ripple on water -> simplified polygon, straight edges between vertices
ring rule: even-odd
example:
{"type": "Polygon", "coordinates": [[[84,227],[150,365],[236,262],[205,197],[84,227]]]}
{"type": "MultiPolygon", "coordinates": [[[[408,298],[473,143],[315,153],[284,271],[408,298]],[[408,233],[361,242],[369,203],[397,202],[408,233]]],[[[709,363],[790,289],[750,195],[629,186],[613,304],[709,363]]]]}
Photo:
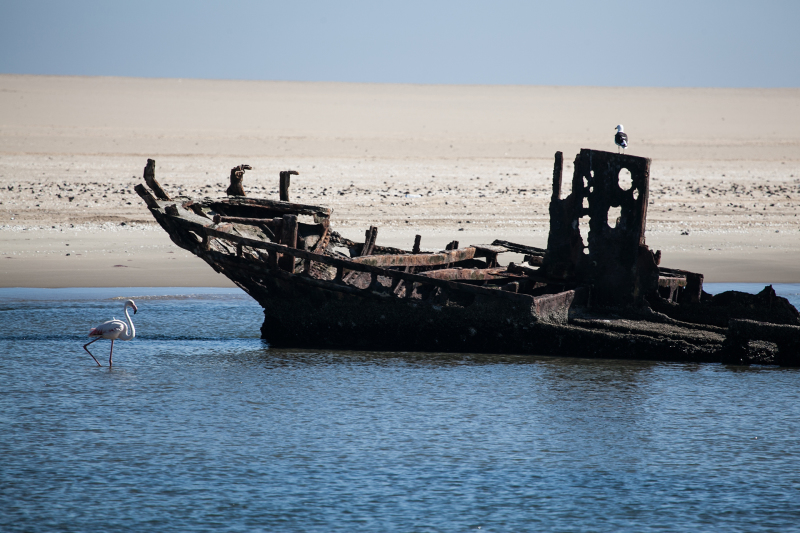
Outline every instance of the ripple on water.
{"type": "MultiPolygon", "coordinates": [[[[0,299],[0,420],[3,430],[0,440],[0,528],[6,531],[361,530],[437,531],[598,530],[610,531],[691,530],[757,531],[790,530],[798,524],[800,372],[790,369],[469,354],[384,353],[272,349],[258,338],[262,309],[239,293],[171,299],[165,291],[121,292],[143,301],[136,317],[137,339],[115,344],[115,367],[97,368],[81,347],[91,326],[121,312],[120,294],[95,293],[95,298],[0,299]]],[[[100,361],[110,343],[95,342],[100,361]]]]}

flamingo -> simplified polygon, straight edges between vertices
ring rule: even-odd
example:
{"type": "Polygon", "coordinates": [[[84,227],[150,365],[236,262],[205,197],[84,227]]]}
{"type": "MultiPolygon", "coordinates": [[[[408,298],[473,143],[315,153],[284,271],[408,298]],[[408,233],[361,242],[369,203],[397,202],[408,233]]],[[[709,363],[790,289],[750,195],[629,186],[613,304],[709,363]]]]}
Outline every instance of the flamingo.
{"type": "Polygon", "coordinates": [[[128,324],[120,320],[115,319],[106,322],[92,329],[89,333],[89,337],[96,337],[84,346],[84,348],[100,367],[102,366],[88,349],[89,345],[101,339],[111,339],[111,349],[109,357],[109,366],[112,366],[113,346],[115,340],[131,341],[135,336],[135,329],[128,312],[128,307],[132,308],[135,315],[138,309],[133,300],[127,300],[124,305],[124,311],[128,324]]]}

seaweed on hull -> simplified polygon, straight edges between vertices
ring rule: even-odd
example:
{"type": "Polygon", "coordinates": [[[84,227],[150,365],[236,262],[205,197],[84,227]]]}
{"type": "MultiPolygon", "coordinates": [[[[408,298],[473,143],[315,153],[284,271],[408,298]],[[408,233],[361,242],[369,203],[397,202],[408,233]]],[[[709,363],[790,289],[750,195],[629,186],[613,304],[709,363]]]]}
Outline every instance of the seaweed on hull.
{"type": "MultiPolygon", "coordinates": [[[[281,174],[281,200],[232,195],[220,198],[169,197],[155,179],[155,161],[148,160],[144,184],[135,189],[175,244],[197,255],[256,299],[265,310],[261,336],[274,346],[386,350],[504,353],[657,360],[800,366],[800,314],[791,304],[768,287],[756,296],[734,291],[712,296],[703,291],[703,274],[661,266],[661,252],[649,250],[645,237],[651,159],[585,149],[576,156],[570,190],[562,199],[563,154],[556,152],[550,206],[550,229],[546,249],[496,239],[490,244],[462,245],[455,240],[438,252],[422,252],[419,234],[410,250],[377,245],[378,227],[367,228],[363,242],[348,240],[332,229],[330,208],[289,202],[289,170],[281,174]],[[506,252],[524,255],[521,265],[500,260],[506,252]],[[631,185],[621,186],[619,176],[624,168],[631,174],[631,185]],[[588,234],[581,233],[581,220],[588,220],[588,234]],[[608,220],[611,209],[620,211],[618,218],[608,220]]],[[[242,174],[232,171],[240,187],[242,174]]]]}

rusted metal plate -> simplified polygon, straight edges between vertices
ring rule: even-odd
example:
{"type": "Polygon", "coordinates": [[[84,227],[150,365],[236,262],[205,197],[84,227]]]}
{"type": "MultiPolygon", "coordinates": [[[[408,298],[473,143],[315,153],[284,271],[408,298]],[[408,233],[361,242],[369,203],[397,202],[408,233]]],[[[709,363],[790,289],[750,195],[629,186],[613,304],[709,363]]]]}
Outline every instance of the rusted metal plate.
{"type": "Polygon", "coordinates": [[[645,228],[649,189],[650,159],[608,152],[582,149],[575,160],[571,191],[567,198],[561,199],[561,170],[563,166],[561,154],[557,152],[553,181],[553,193],[550,205],[550,229],[548,247],[543,266],[550,277],[573,280],[593,286],[593,301],[599,305],[614,306],[638,306],[644,304],[644,297],[657,289],[658,269],[655,257],[645,244],[645,228]],[[588,234],[581,235],[580,219],[588,217],[588,234]],[[608,217],[612,209],[619,209],[619,216],[608,217]],[[621,179],[624,170],[631,179],[627,182],[621,179]]]}
{"type": "Polygon", "coordinates": [[[566,280],[574,278],[575,274],[584,251],[585,244],[580,233],[578,225],[578,219],[585,214],[582,205],[584,194],[588,191],[588,187],[584,188],[583,181],[576,171],[572,181],[572,192],[565,198],[561,200],[563,164],[563,154],[559,151],[555,155],[552,184],[552,193],[549,209],[550,226],[545,257],[543,267],[549,277],[556,279],[566,280]]]}
{"type": "Polygon", "coordinates": [[[419,266],[427,266],[440,265],[462,261],[474,258],[476,249],[471,247],[430,254],[377,255],[365,256],[353,258],[354,262],[373,266],[392,267],[419,266]]]}
{"type": "Polygon", "coordinates": [[[536,315],[540,317],[547,317],[555,315],[566,315],[575,298],[576,291],[570,290],[561,293],[539,296],[534,298],[533,308],[536,315]]]}

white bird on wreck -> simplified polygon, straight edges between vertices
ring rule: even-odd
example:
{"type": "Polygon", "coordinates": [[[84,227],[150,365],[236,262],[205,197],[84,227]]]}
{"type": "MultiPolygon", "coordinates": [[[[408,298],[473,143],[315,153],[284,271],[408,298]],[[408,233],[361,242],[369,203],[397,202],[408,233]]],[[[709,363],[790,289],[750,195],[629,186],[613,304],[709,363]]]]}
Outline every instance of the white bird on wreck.
{"type": "Polygon", "coordinates": [[[615,128],[617,132],[614,138],[615,144],[619,147],[624,151],[628,146],[628,138],[627,134],[623,130],[623,125],[619,124],[615,128]]]}
{"type": "Polygon", "coordinates": [[[138,309],[133,300],[128,299],[124,305],[124,311],[127,323],[121,320],[113,319],[102,324],[92,329],[89,333],[89,337],[96,337],[83,347],[95,361],[98,366],[102,366],[88,349],[89,345],[101,339],[107,339],[111,340],[111,350],[109,356],[109,366],[112,366],[113,349],[115,340],[130,341],[135,337],[135,329],[130,316],[128,313],[128,308],[132,308],[135,315],[138,309]]]}

